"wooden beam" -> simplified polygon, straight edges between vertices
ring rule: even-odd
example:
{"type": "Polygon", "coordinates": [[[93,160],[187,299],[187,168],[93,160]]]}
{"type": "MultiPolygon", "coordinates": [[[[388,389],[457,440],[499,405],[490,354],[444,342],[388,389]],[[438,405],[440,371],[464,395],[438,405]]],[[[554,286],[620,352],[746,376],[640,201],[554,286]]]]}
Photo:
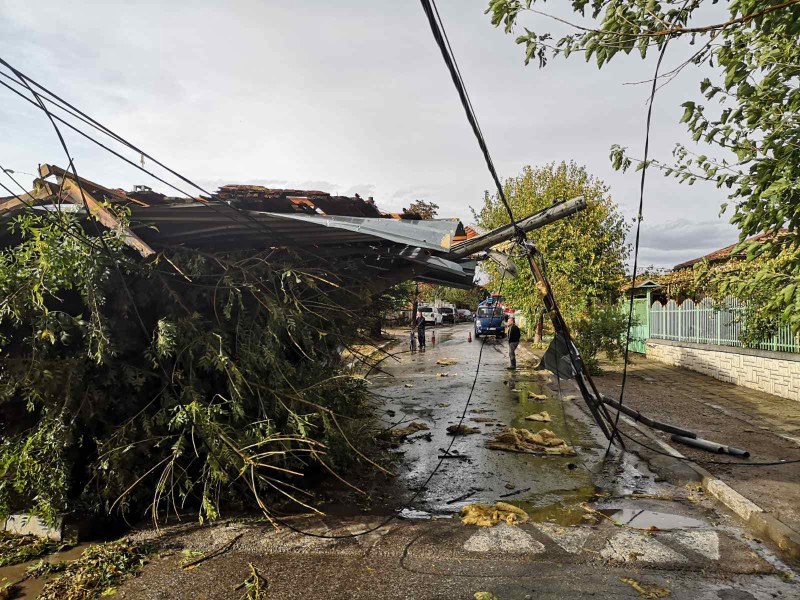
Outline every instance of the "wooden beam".
{"type": "Polygon", "coordinates": [[[65,193],[65,200],[88,209],[90,216],[96,218],[101,224],[110,229],[120,229],[122,233],[125,244],[134,249],[142,256],[146,258],[156,254],[154,250],[128,227],[123,227],[116,216],[70,178],[63,178],[61,182],[65,193]]]}

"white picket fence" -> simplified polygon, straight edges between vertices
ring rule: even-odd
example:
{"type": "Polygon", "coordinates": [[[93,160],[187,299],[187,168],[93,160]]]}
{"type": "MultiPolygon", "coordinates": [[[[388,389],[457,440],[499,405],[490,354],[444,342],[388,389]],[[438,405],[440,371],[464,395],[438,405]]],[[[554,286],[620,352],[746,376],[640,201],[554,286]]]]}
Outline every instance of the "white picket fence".
{"type": "MultiPolygon", "coordinates": [[[[725,298],[721,308],[716,307],[710,299],[706,298],[697,304],[689,298],[679,305],[673,300],[668,301],[666,305],[656,302],[649,309],[649,336],[654,338],[678,341],[741,347],[740,337],[742,330],[743,303],[734,298],[725,298]]],[[[800,353],[800,338],[792,334],[789,325],[781,328],[774,337],[756,346],[759,350],[800,353]]]]}

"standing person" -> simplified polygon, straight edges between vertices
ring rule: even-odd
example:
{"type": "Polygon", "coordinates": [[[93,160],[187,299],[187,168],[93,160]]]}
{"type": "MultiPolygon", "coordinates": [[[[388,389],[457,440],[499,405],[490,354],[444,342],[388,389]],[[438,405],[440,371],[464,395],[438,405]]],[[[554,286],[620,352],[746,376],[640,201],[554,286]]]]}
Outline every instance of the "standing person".
{"type": "Polygon", "coordinates": [[[519,344],[521,335],[520,328],[516,325],[514,317],[509,317],[508,322],[508,351],[510,362],[510,366],[506,369],[511,370],[516,370],[516,359],[515,352],[519,344]]]}
{"type": "Polygon", "coordinates": [[[426,322],[422,312],[418,312],[417,317],[414,323],[414,327],[417,329],[418,335],[419,350],[424,352],[425,348],[425,332],[426,322]]]}

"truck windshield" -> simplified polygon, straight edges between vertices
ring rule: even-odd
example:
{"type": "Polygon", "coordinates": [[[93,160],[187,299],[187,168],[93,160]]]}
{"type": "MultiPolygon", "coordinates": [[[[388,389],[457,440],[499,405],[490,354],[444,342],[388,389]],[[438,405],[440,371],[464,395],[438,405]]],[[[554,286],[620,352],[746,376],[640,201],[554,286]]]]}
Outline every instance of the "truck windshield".
{"type": "Polygon", "coordinates": [[[503,312],[502,308],[494,308],[494,309],[487,307],[482,307],[478,309],[478,318],[498,317],[502,316],[503,312]]]}

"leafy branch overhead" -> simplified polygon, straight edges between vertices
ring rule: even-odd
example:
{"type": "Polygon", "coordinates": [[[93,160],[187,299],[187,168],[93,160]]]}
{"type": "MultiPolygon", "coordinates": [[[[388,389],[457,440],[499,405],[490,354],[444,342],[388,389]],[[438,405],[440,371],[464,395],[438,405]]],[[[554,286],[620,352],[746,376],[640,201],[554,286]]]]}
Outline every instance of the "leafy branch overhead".
{"type": "MultiPolygon", "coordinates": [[[[697,77],[697,96],[684,102],[681,119],[692,141],[691,145],[677,144],[672,161],[654,160],[648,164],[690,185],[698,181],[710,182],[727,191],[728,199],[721,211],[730,210],[731,220],[740,229],[740,239],[753,273],[778,282],[766,304],[771,315],[800,333],[800,42],[800,0],[771,1],[735,0],[724,4],[711,0],[592,0],[572,0],[570,19],[541,9],[545,3],[532,0],[492,0],[487,10],[494,25],[503,27],[507,33],[522,29],[515,41],[526,48],[526,63],[535,59],[543,67],[555,56],[568,57],[578,52],[601,67],[617,56],[636,52],[642,59],[653,49],[662,50],[666,44],[684,42],[692,54],[658,76],[659,89],[694,66],[703,69],[697,77]],[[746,239],[758,233],[782,234],[765,243],[747,244],[746,239]],[[780,265],[780,273],[764,270],[766,264],[780,265]]],[[[610,154],[615,169],[642,168],[642,161],[629,155],[626,148],[613,146],[610,154]]],[[[753,279],[733,278],[730,283],[735,293],[746,298],[753,289],[753,279]]]]}

